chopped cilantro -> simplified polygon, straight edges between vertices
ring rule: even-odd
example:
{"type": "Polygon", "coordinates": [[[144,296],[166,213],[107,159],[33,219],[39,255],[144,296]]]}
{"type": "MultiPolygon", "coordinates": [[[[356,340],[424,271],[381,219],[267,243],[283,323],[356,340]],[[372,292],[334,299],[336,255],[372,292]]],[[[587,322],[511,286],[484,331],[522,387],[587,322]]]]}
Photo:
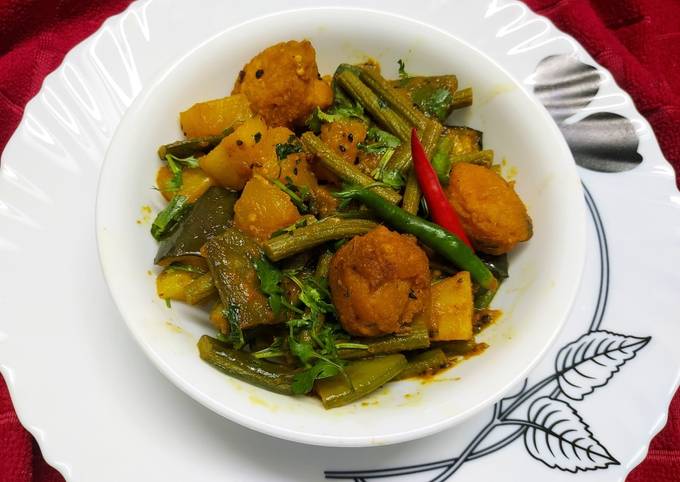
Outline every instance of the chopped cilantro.
{"type": "Polygon", "coordinates": [[[275,148],[278,160],[284,160],[287,156],[293,153],[297,153],[302,151],[302,147],[300,143],[294,135],[291,135],[286,143],[276,144],[275,148]]]}
{"type": "Polygon", "coordinates": [[[190,209],[190,205],[186,196],[180,195],[175,195],[165,208],[158,213],[151,227],[151,234],[156,240],[160,240],[174,230],[188,210],[190,209]]]}
{"type": "Polygon", "coordinates": [[[402,79],[406,79],[410,77],[410,76],[405,70],[405,64],[403,60],[402,59],[398,59],[398,63],[399,69],[398,67],[399,78],[402,79]]]}
{"type": "Polygon", "coordinates": [[[229,327],[229,333],[227,336],[229,342],[236,349],[241,349],[245,344],[245,342],[242,330],[240,326],[240,317],[239,308],[235,305],[232,304],[223,311],[223,316],[228,319],[229,327]]]}
{"type": "Polygon", "coordinates": [[[183,183],[182,176],[182,171],[184,167],[189,168],[195,168],[199,166],[199,161],[193,156],[185,158],[179,158],[171,154],[167,154],[165,157],[169,168],[172,174],[172,177],[168,183],[166,191],[175,192],[181,189],[183,183]]]}

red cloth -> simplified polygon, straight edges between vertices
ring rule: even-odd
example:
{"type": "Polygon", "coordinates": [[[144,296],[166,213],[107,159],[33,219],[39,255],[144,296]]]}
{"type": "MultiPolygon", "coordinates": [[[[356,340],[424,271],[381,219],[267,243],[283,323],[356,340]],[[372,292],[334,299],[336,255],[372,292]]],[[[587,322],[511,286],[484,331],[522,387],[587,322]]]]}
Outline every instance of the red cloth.
{"type": "MultiPolygon", "coordinates": [[[[680,2],[675,0],[525,0],[533,9],[553,20],[558,27],[574,36],[593,56],[596,60],[610,70],[621,87],[631,94],[639,110],[651,123],[667,158],[677,170],[680,165],[680,133],[676,129],[680,124],[680,90],[680,2]]],[[[123,10],[129,0],[0,0],[0,120],[0,150],[4,146],[19,122],[25,104],[38,90],[45,76],[59,65],[63,57],[74,45],[94,32],[106,18],[123,10]]],[[[0,377],[0,480],[11,482],[62,482],[60,475],[45,463],[36,444],[19,423],[13,409],[5,384],[0,377]]],[[[629,482],[674,482],[680,479],[680,396],[676,395],[670,410],[667,427],[652,441],[648,457],[628,478],[629,482]]]]}

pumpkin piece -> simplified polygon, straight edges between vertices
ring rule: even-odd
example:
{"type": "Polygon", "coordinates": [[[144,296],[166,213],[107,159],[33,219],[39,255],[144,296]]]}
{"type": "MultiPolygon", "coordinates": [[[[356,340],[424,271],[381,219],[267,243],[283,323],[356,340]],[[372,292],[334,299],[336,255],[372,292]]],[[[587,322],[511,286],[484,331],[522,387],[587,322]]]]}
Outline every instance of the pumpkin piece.
{"type": "Polygon", "coordinates": [[[169,185],[173,176],[168,166],[164,165],[158,169],[156,180],[157,187],[165,199],[169,202],[175,194],[187,196],[189,203],[193,203],[206,192],[208,188],[217,183],[200,168],[191,168],[183,169],[182,174],[182,186],[178,191],[174,191],[169,185]]]}
{"type": "Polygon", "coordinates": [[[244,121],[252,116],[252,112],[246,96],[242,95],[234,95],[195,104],[186,111],[180,113],[180,123],[185,136],[190,137],[194,137],[214,135],[220,134],[226,129],[244,121]]]}
{"type": "MultiPolygon", "coordinates": [[[[367,134],[367,128],[365,123],[357,119],[345,119],[327,123],[323,123],[321,129],[319,137],[325,143],[338,155],[349,163],[359,167],[364,172],[371,175],[372,169],[364,165],[363,161],[366,157],[364,152],[358,148],[358,144],[364,142],[367,134]]],[[[314,163],[314,172],[319,179],[335,184],[339,184],[339,178],[324,167],[318,163],[314,163]]]]}
{"type": "Polygon", "coordinates": [[[241,196],[235,205],[235,226],[248,235],[259,241],[264,241],[270,238],[271,234],[277,230],[293,224],[301,217],[297,209],[290,199],[288,195],[261,176],[256,174],[246,185],[241,196]]]}
{"type": "Polygon", "coordinates": [[[211,151],[206,155],[200,158],[199,163],[202,169],[217,181],[221,186],[235,190],[241,190],[251,177],[253,167],[260,166],[267,162],[271,162],[272,153],[258,146],[267,132],[267,127],[261,117],[254,117],[241,124],[233,133],[226,137],[211,151]],[[263,155],[268,159],[262,159],[263,155]]]}
{"type": "Polygon", "coordinates": [[[437,332],[430,338],[435,341],[470,340],[473,336],[473,296],[471,279],[469,272],[461,271],[455,275],[435,284],[431,288],[430,329],[437,332]]]}
{"type": "Polygon", "coordinates": [[[279,180],[285,184],[290,181],[297,186],[308,188],[313,196],[316,207],[321,215],[325,216],[333,212],[337,209],[338,201],[326,188],[320,186],[309,162],[309,156],[304,153],[292,153],[280,162],[280,170],[279,180]]]}

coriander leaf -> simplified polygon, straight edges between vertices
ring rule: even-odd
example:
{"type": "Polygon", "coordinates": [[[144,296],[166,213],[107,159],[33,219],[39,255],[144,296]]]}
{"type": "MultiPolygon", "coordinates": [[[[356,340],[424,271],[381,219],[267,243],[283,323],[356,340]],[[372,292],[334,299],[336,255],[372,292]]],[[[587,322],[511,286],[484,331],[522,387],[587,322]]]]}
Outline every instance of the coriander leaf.
{"type": "Polygon", "coordinates": [[[358,144],[358,147],[368,153],[385,154],[390,149],[394,149],[400,146],[401,142],[399,138],[385,131],[372,126],[368,131],[364,142],[358,144]]]}
{"type": "Polygon", "coordinates": [[[294,375],[292,383],[292,389],[294,393],[300,395],[308,393],[312,390],[315,380],[332,377],[340,372],[340,368],[334,364],[321,360],[313,366],[305,370],[294,375]]]}
{"type": "Polygon", "coordinates": [[[330,300],[330,295],[327,289],[320,285],[314,277],[306,277],[303,282],[297,276],[289,274],[288,278],[292,280],[300,289],[300,293],[299,298],[301,302],[311,310],[313,315],[321,313],[335,313],[335,309],[334,305],[325,300],[330,300]]]}
{"type": "Polygon", "coordinates": [[[381,182],[390,187],[397,190],[404,186],[405,182],[404,176],[399,171],[388,168],[388,163],[395,151],[393,148],[387,148],[382,155],[377,168],[372,173],[373,178],[380,182],[381,182]]]}
{"type": "Polygon", "coordinates": [[[171,154],[167,154],[165,158],[173,177],[168,181],[166,191],[171,192],[175,192],[180,190],[183,184],[182,173],[183,167],[192,168],[199,167],[199,161],[193,155],[186,158],[179,158],[171,154]]]}
{"type": "Polygon", "coordinates": [[[316,218],[312,215],[307,216],[303,217],[291,225],[280,229],[272,233],[271,237],[275,237],[285,233],[289,233],[300,227],[306,226],[314,222],[316,222],[316,218]]]}
{"type": "Polygon", "coordinates": [[[182,168],[175,161],[173,156],[169,155],[166,158],[169,168],[172,174],[172,178],[168,182],[166,191],[176,192],[181,188],[183,183],[182,174],[182,168]]]}
{"type": "Polygon", "coordinates": [[[426,114],[434,117],[440,121],[444,121],[450,112],[453,101],[453,94],[450,90],[443,87],[434,88],[426,85],[416,90],[412,94],[412,101],[426,114]]]}
{"type": "Polygon", "coordinates": [[[187,197],[182,195],[176,195],[171,200],[167,206],[161,211],[157,215],[151,227],[151,235],[157,240],[161,239],[172,232],[179,223],[190,208],[187,197]]]}
{"type": "Polygon", "coordinates": [[[253,356],[260,359],[265,358],[271,358],[278,357],[287,355],[285,350],[284,352],[284,341],[283,337],[278,337],[278,336],[274,338],[273,342],[270,346],[266,348],[252,353],[253,356]]]}
{"type": "Polygon", "coordinates": [[[301,341],[296,340],[293,336],[289,336],[288,340],[291,353],[302,361],[307,367],[313,359],[318,358],[319,355],[315,352],[313,345],[309,342],[301,341]]]}
{"type": "Polygon", "coordinates": [[[280,284],[282,280],[283,276],[280,270],[276,267],[263,256],[254,262],[256,273],[260,283],[260,290],[268,297],[268,301],[274,315],[279,315],[283,303],[283,290],[280,284]]]}
{"type": "Polygon", "coordinates": [[[227,336],[229,342],[236,349],[241,349],[245,344],[244,336],[239,324],[240,316],[239,309],[236,305],[232,304],[223,311],[223,316],[229,321],[229,333],[227,336]]]}
{"type": "Polygon", "coordinates": [[[389,148],[395,148],[401,145],[401,142],[399,138],[388,132],[380,129],[374,126],[370,128],[367,133],[367,139],[382,143],[389,148]]]}
{"type": "Polygon", "coordinates": [[[171,299],[169,298],[165,298],[164,300],[167,308],[171,308],[172,307],[171,304],[171,299]]]}
{"type": "Polygon", "coordinates": [[[326,112],[323,111],[318,107],[314,110],[306,122],[307,127],[316,133],[319,132],[322,123],[330,123],[341,120],[356,118],[367,122],[367,116],[365,115],[363,107],[358,103],[348,103],[346,104],[334,105],[326,112]]]}
{"type": "Polygon", "coordinates": [[[309,190],[305,187],[300,188],[292,183],[289,183],[285,185],[277,179],[269,179],[273,184],[289,196],[291,200],[301,214],[309,213],[310,207],[306,203],[307,199],[309,196],[309,190]]]}
{"type": "Polygon", "coordinates": [[[177,165],[181,167],[188,168],[199,168],[199,161],[195,156],[191,156],[184,158],[179,158],[171,154],[166,154],[166,161],[170,162],[171,160],[177,165]]]}
{"type": "Polygon", "coordinates": [[[400,79],[406,79],[410,77],[410,76],[405,70],[405,64],[403,60],[398,58],[398,62],[397,60],[399,66],[398,71],[400,79]]]}
{"type": "Polygon", "coordinates": [[[278,160],[284,160],[289,154],[300,152],[303,150],[301,144],[294,135],[291,135],[286,143],[276,144],[275,148],[278,160]]]}

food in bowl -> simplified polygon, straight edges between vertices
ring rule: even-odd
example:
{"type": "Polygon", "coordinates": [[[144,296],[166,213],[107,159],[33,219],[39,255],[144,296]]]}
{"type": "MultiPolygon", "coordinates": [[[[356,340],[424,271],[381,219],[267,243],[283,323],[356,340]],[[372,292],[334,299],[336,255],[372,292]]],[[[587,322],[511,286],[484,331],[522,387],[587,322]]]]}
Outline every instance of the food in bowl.
{"type": "Polygon", "coordinates": [[[445,124],[452,111],[472,105],[472,89],[459,89],[455,75],[410,76],[400,60],[400,79],[384,79],[376,62],[354,65],[340,64],[331,78],[319,75],[314,47],[307,41],[290,41],[273,45],[254,57],[238,74],[231,96],[196,104],[178,116],[186,138],[160,147],[157,187],[168,202],[152,224],[151,233],[159,242],[155,263],[163,268],[156,281],[158,295],[166,300],[211,305],[209,317],[218,334],[202,337],[197,345],[202,359],[228,374],[274,392],[290,395],[316,394],[327,409],[353,402],[393,380],[433,374],[468,356],[482,352],[485,346],[475,342],[475,335],[501,314],[489,306],[500,284],[508,275],[507,253],[532,236],[532,221],[512,184],[503,178],[490,150],[482,148],[482,133],[468,127],[445,124]]]}

